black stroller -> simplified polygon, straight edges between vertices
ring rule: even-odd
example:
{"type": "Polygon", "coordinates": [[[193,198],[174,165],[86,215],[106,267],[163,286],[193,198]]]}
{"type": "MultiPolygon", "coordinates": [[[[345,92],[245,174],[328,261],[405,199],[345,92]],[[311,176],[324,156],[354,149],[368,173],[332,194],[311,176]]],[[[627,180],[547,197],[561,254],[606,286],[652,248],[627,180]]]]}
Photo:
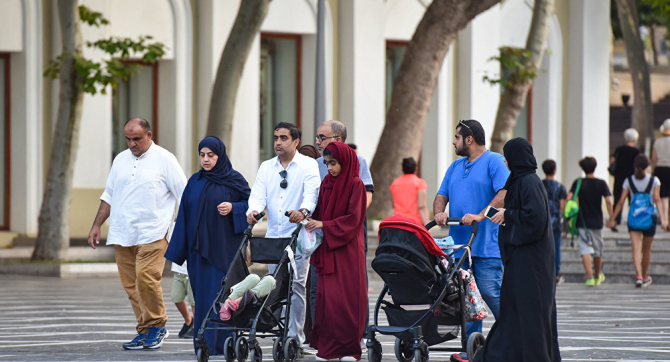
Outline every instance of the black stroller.
{"type": "MultiPolygon", "coordinates": [[[[205,329],[225,330],[235,332],[235,337],[227,337],[224,346],[224,355],[227,362],[239,361],[244,362],[249,358],[251,362],[262,362],[262,350],[257,338],[275,337],[272,354],[275,362],[294,362],[298,355],[299,348],[298,341],[288,335],[288,318],[290,311],[294,270],[289,267],[290,258],[287,245],[294,254],[296,246],[296,241],[302,225],[298,224],[290,238],[261,238],[253,237],[252,232],[253,225],[249,226],[244,233],[244,238],[238,249],[226,275],[222,281],[222,287],[213,302],[195,338],[197,362],[205,362],[209,361],[209,351],[204,336],[205,329]],[[218,318],[220,309],[230,293],[230,288],[241,281],[250,274],[246,262],[249,257],[251,262],[265,264],[278,264],[272,275],[276,281],[275,289],[268,295],[260,300],[255,298],[238,314],[233,313],[230,320],[223,321],[218,318]]],[[[264,212],[257,216],[258,220],[262,219],[264,212]]]]}
{"type": "MultiPolygon", "coordinates": [[[[383,359],[381,343],[374,338],[376,333],[395,336],[395,354],[399,362],[410,362],[413,358],[418,362],[428,362],[428,347],[458,338],[460,328],[461,348],[435,347],[429,349],[438,351],[467,352],[469,362],[483,345],[485,339],[481,333],[474,333],[466,339],[466,323],[464,282],[459,271],[466,257],[461,257],[459,262],[455,265],[452,257],[453,253],[461,249],[470,248],[479,226],[474,221],[468,244],[459,247],[447,254],[448,268],[443,264],[439,257],[430,253],[426,247],[439,250],[428,230],[437,224],[432,220],[425,228],[411,219],[396,216],[385,220],[380,224],[379,243],[372,266],[385,282],[376,304],[374,312],[374,323],[371,327],[367,344],[369,362],[379,362],[383,359]],[[378,320],[380,308],[384,310],[388,319],[388,326],[380,326],[378,320]],[[438,326],[455,326],[452,330],[444,333],[438,330],[438,326]],[[447,308],[447,303],[455,304],[461,308],[447,308]],[[384,298],[387,294],[391,296],[392,303],[384,298]]],[[[449,218],[447,224],[452,225],[461,225],[461,218],[449,218]]]]}

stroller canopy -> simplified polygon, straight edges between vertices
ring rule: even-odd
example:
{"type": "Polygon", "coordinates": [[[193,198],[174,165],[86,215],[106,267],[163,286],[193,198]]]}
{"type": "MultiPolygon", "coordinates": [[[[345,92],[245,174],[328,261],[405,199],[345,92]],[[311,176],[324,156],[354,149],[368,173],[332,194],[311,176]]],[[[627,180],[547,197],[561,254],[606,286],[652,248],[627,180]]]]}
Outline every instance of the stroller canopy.
{"type": "Polygon", "coordinates": [[[405,230],[411,232],[416,235],[429,253],[433,255],[446,257],[446,255],[435,242],[433,238],[426,228],[412,219],[400,215],[396,215],[385,219],[380,223],[378,236],[381,241],[381,230],[385,228],[393,228],[405,230]]]}

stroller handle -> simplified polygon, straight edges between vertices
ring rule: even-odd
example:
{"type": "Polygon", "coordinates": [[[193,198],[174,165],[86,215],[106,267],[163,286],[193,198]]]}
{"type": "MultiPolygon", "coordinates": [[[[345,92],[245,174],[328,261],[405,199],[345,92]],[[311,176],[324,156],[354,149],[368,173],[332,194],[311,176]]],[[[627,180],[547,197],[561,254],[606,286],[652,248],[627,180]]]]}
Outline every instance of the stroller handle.
{"type": "MultiPolygon", "coordinates": [[[[251,232],[254,226],[255,225],[250,224],[245,231],[244,234],[250,237],[251,237],[251,232]]],[[[257,221],[258,221],[262,219],[265,215],[265,212],[261,212],[254,217],[257,221]]]]}
{"type": "MultiPolygon", "coordinates": [[[[462,220],[461,218],[455,217],[448,217],[447,220],[446,224],[449,225],[463,225],[462,220]]],[[[436,221],[432,219],[427,225],[425,225],[426,229],[430,230],[432,228],[437,225],[436,221]]],[[[478,230],[478,222],[473,220],[472,225],[473,229],[471,233],[476,234],[478,230]]]]}

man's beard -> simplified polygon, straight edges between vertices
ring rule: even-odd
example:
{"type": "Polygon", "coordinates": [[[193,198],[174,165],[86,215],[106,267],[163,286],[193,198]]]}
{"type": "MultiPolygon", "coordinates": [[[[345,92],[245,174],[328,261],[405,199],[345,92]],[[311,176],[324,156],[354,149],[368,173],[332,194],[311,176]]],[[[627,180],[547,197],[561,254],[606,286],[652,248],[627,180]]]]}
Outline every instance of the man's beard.
{"type": "Polygon", "coordinates": [[[459,156],[469,156],[469,150],[468,146],[464,144],[460,149],[457,146],[456,149],[456,154],[459,156]]]}

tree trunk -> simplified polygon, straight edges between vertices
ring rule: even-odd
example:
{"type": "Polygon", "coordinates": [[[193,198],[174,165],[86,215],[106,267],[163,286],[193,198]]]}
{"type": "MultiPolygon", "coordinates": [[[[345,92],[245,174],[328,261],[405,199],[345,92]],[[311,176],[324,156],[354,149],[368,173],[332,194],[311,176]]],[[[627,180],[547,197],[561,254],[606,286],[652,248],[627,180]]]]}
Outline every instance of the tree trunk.
{"type": "Polygon", "coordinates": [[[58,0],[59,16],[64,57],[62,61],[59,77],[59,108],[53,136],[51,155],[48,171],[44,197],[39,217],[38,236],[36,246],[32,256],[32,260],[57,260],[65,257],[69,243],[69,207],[72,184],[72,179],[78,144],[84,91],[78,86],[81,82],[76,70],[74,54],[78,55],[82,53],[83,42],[81,34],[77,0],[58,0]]]}
{"type": "Polygon", "coordinates": [[[375,196],[367,214],[376,218],[389,216],[393,211],[392,198],[389,188],[393,180],[401,175],[401,162],[404,157],[412,156],[417,160],[420,153],[426,118],[443,61],[449,47],[459,32],[477,15],[497,4],[501,0],[434,0],[426,11],[411,40],[394,84],[390,105],[385,124],[371,167],[375,188],[375,196]]]}
{"type": "Polygon", "coordinates": [[[221,57],[211,97],[207,129],[207,135],[216,136],[223,140],[227,147],[230,156],[231,138],[236,98],[244,67],[254,40],[259,31],[268,11],[270,0],[242,0],[240,5],[236,19],[232,28],[221,57]]]}
{"type": "Polygon", "coordinates": [[[639,23],[635,0],[616,0],[617,11],[626,47],[626,52],[633,84],[634,98],[634,102],[632,112],[631,127],[638,129],[641,135],[646,152],[649,156],[651,144],[654,138],[654,129],[653,106],[651,98],[649,67],[644,55],[644,46],[639,31],[639,23]]]}
{"type": "Polygon", "coordinates": [[[652,25],[647,28],[649,28],[651,44],[651,48],[653,56],[653,62],[654,66],[659,66],[658,51],[656,44],[656,38],[655,25],[652,25]]]}
{"type": "MultiPolygon", "coordinates": [[[[491,151],[497,152],[502,154],[504,144],[512,138],[517,119],[526,102],[528,92],[533,83],[533,79],[505,88],[501,97],[497,114],[493,133],[491,137],[491,151]]],[[[534,6],[532,20],[525,49],[529,51],[531,55],[525,65],[528,68],[538,70],[541,68],[542,60],[549,31],[549,21],[554,11],[554,0],[536,0],[534,6]]]]}

